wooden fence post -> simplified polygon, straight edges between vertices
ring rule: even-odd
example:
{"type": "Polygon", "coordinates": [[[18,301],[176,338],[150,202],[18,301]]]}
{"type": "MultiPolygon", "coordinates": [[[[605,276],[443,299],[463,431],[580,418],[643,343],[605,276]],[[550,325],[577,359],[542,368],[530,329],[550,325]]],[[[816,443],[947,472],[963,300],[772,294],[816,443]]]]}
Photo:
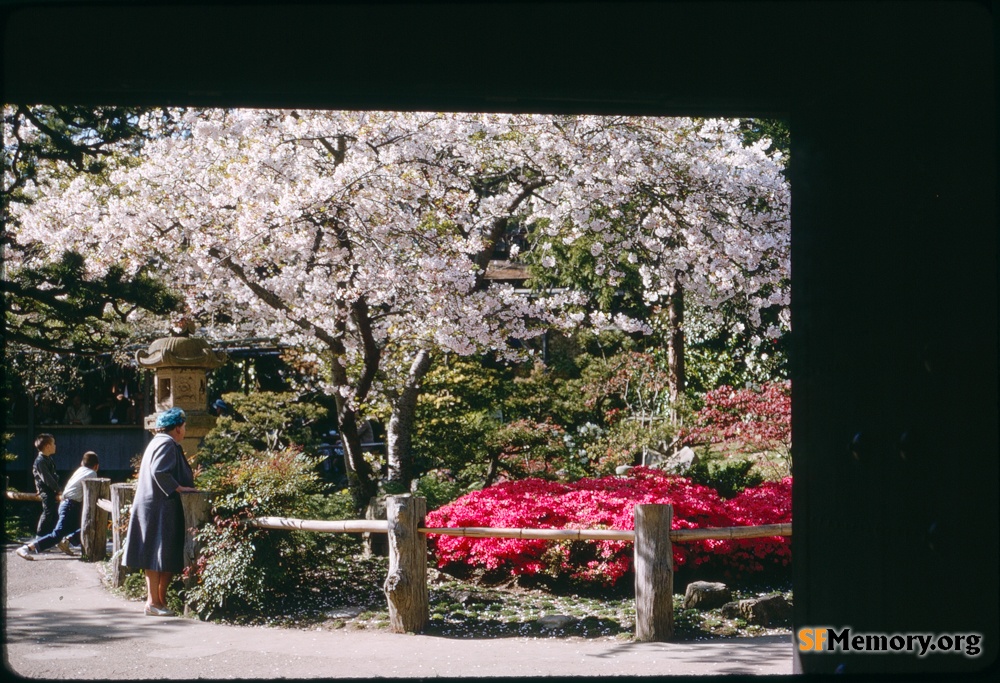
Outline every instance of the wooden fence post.
{"type": "Polygon", "coordinates": [[[107,531],[109,514],[97,504],[100,499],[108,499],[110,495],[110,479],[94,477],[83,480],[83,504],[81,524],[82,560],[94,562],[104,560],[107,556],[107,531]]]}
{"type": "MultiPolygon", "coordinates": [[[[386,557],[389,555],[387,534],[366,532],[362,534],[363,550],[364,557],[386,557]]],[[[383,496],[374,496],[370,500],[365,512],[365,520],[381,520],[386,519],[386,504],[383,496]]]]}
{"type": "Polygon", "coordinates": [[[673,512],[671,505],[655,504],[635,505],[634,514],[635,526],[634,559],[636,606],[636,640],[640,642],[665,642],[673,636],[673,559],[670,532],[673,512]]]}
{"type": "Polygon", "coordinates": [[[427,582],[427,536],[417,530],[423,525],[426,512],[426,499],[407,494],[386,496],[386,509],[388,526],[389,564],[388,574],[384,588],[388,602],[391,630],[397,633],[420,632],[429,620],[429,600],[427,582]]]}
{"type": "MultiPolygon", "coordinates": [[[[193,567],[200,556],[202,544],[195,538],[202,525],[209,521],[211,514],[211,499],[213,495],[209,492],[198,491],[180,493],[184,517],[185,534],[184,541],[184,568],[193,567]]],[[[184,587],[189,588],[194,584],[195,578],[188,577],[183,579],[184,587]]],[[[185,616],[189,614],[189,607],[185,602],[184,609],[185,616]]]]}
{"type": "Polygon", "coordinates": [[[211,509],[211,493],[202,491],[180,493],[184,516],[185,533],[184,548],[184,566],[188,567],[193,565],[200,555],[201,543],[197,541],[195,537],[201,526],[210,519],[211,509]]]}
{"type": "Polygon", "coordinates": [[[124,581],[125,576],[133,572],[129,568],[122,564],[122,549],[127,531],[130,512],[121,512],[125,506],[130,507],[134,498],[136,486],[135,484],[117,483],[111,485],[111,503],[112,537],[113,541],[112,550],[112,558],[110,570],[111,584],[115,587],[120,587],[124,581]]]}

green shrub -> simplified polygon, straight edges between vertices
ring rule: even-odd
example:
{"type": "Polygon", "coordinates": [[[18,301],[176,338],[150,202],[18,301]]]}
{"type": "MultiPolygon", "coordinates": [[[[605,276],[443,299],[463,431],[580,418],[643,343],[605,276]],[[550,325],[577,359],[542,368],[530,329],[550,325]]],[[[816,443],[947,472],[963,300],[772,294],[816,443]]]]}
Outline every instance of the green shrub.
{"type": "Polygon", "coordinates": [[[27,522],[22,519],[20,515],[16,514],[9,514],[9,507],[7,512],[4,516],[4,534],[3,541],[6,543],[11,543],[32,535],[32,533],[27,522]]]}
{"type": "Polygon", "coordinates": [[[206,617],[218,613],[259,611],[294,588],[307,572],[316,555],[324,550],[325,536],[303,532],[258,529],[244,525],[246,519],[264,516],[315,518],[321,508],[323,484],[317,476],[315,459],[295,447],[278,451],[258,452],[234,462],[218,464],[213,505],[213,522],[199,531],[198,538],[203,545],[202,554],[194,571],[196,582],[187,592],[185,597],[196,612],[206,617]]]}
{"type": "Polygon", "coordinates": [[[224,394],[223,399],[233,408],[232,415],[219,417],[215,426],[204,438],[194,463],[205,469],[200,485],[211,486],[216,476],[215,465],[235,462],[259,452],[273,452],[296,446],[308,453],[314,453],[322,438],[313,428],[327,416],[327,410],[320,405],[288,392],[256,392],[246,395],[239,393],[224,394]]]}
{"type": "Polygon", "coordinates": [[[696,462],[684,475],[695,483],[715,489],[721,497],[728,499],[737,495],[747,488],[753,488],[760,485],[764,481],[764,477],[754,467],[755,463],[751,460],[743,459],[720,459],[712,458],[706,449],[696,462]]]}
{"type": "Polygon", "coordinates": [[[419,478],[417,486],[417,494],[425,498],[427,502],[427,509],[432,510],[450,502],[469,492],[470,488],[444,471],[438,470],[432,470],[419,478]]]}

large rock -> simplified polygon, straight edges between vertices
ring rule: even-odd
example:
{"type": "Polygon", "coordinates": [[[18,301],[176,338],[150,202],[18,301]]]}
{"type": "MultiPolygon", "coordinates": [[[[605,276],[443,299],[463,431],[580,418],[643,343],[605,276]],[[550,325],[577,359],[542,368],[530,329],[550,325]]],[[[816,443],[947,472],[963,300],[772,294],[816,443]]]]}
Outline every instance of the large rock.
{"type": "Polygon", "coordinates": [[[707,610],[722,606],[732,600],[731,592],[724,583],[701,581],[691,582],[686,588],[683,604],[684,609],[692,609],[707,610]]]}
{"type": "Polygon", "coordinates": [[[750,624],[762,626],[787,625],[791,621],[792,605],[780,594],[775,594],[764,597],[730,602],[722,607],[722,616],[729,618],[743,618],[750,624]]]}
{"type": "Polygon", "coordinates": [[[665,471],[677,474],[684,474],[694,466],[698,461],[698,457],[694,450],[686,446],[665,460],[659,467],[665,471]]]}
{"type": "Polygon", "coordinates": [[[537,621],[540,627],[547,629],[561,629],[569,626],[577,621],[574,617],[566,615],[547,615],[538,618],[537,621]]]}

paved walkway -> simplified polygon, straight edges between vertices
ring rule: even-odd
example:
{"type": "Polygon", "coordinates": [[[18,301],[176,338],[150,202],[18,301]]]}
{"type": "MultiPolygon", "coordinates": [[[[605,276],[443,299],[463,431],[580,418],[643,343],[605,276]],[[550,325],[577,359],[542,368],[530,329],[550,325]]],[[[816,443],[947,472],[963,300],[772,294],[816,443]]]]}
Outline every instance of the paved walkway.
{"type": "Polygon", "coordinates": [[[182,618],[155,618],[142,615],[142,604],[114,597],[101,586],[97,567],[52,551],[29,563],[13,554],[16,546],[4,548],[4,669],[25,678],[122,680],[127,679],[419,678],[440,677],[577,677],[756,674],[792,674],[792,644],[789,636],[678,643],[637,643],[571,638],[527,638],[459,639],[369,631],[317,631],[220,625],[182,618]]]}

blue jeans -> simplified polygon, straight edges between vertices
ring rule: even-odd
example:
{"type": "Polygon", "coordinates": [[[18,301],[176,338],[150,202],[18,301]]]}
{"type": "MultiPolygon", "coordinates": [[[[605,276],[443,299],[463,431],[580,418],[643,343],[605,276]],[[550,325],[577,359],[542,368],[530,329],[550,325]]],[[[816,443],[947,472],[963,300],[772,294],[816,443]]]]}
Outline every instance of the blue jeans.
{"type": "Polygon", "coordinates": [[[39,518],[36,528],[36,534],[40,537],[51,533],[57,521],[57,514],[58,501],[56,492],[42,491],[40,495],[42,507],[42,512],[39,518]]]}
{"type": "Polygon", "coordinates": [[[79,543],[81,530],[82,502],[68,499],[64,499],[59,505],[58,512],[58,518],[54,529],[49,534],[36,538],[31,544],[39,553],[57,545],[61,538],[67,538],[75,545],[79,543]]]}

